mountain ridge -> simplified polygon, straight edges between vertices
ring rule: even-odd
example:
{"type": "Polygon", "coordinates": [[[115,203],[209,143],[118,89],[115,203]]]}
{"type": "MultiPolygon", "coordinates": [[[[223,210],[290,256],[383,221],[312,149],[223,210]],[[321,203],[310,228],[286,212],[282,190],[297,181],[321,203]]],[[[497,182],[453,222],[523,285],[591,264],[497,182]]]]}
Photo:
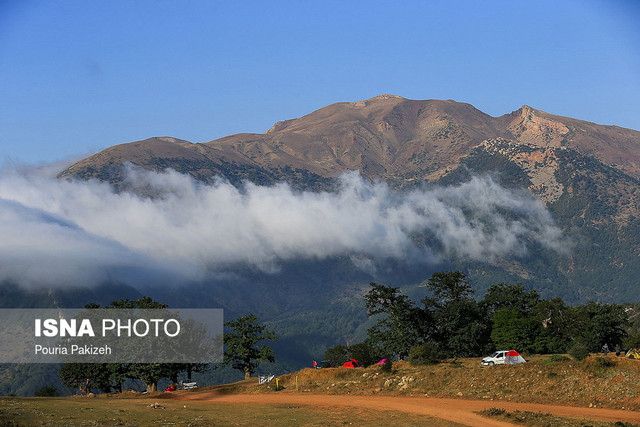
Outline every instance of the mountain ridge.
{"type": "Polygon", "coordinates": [[[608,300],[637,299],[640,291],[640,179],[640,132],[615,126],[598,124],[548,113],[525,105],[507,114],[493,117],[468,104],[447,100],[412,100],[392,95],[381,95],[364,101],[335,103],[297,118],[278,122],[263,134],[247,133],[231,135],[203,143],[194,143],[169,137],[162,137],[113,146],[77,163],[62,173],[60,177],[81,179],[94,178],[109,182],[119,189],[127,189],[123,165],[128,162],[146,169],[160,171],[170,168],[207,183],[220,175],[235,185],[247,180],[263,186],[285,181],[297,189],[331,191],[340,173],[355,170],[368,179],[380,179],[399,189],[423,184],[458,185],[475,175],[494,174],[503,186],[525,188],[549,209],[563,231],[576,243],[572,254],[565,258],[541,252],[527,260],[515,260],[486,264],[470,263],[464,260],[450,260],[451,264],[464,265],[476,272],[471,278],[481,281],[485,270],[514,281],[523,281],[533,287],[547,287],[560,294],[570,292],[578,302],[591,298],[608,300]]]}
{"type": "Polygon", "coordinates": [[[363,176],[395,181],[436,180],[459,163],[461,158],[486,141],[499,138],[540,147],[572,148],[585,155],[592,155],[636,178],[640,178],[640,132],[613,126],[606,126],[547,113],[525,105],[517,110],[494,118],[470,105],[453,101],[430,100],[418,101],[391,95],[381,95],[367,100],[332,104],[300,117],[278,122],[263,134],[240,133],[201,143],[194,143],[169,137],[159,137],[113,146],[73,165],[60,175],[64,177],[96,177],[104,179],[104,170],[117,168],[126,160],[146,168],[156,169],[185,161],[193,162],[192,167],[175,168],[201,179],[208,179],[217,173],[221,174],[224,165],[233,164],[250,168],[272,170],[287,167],[306,170],[322,178],[331,178],[349,170],[359,170],[363,176]],[[157,164],[158,157],[166,161],[157,164]]]}

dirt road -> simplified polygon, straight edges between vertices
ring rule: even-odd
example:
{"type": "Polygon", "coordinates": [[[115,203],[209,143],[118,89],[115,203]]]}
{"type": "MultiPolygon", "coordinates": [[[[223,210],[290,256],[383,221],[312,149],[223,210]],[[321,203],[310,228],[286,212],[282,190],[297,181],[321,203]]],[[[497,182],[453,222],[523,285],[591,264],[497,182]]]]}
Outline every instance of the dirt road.
{"type": "Polygon", "coordinates": [[[561,417],[584,418],[591,420],[612,421],[623,421],[635,423],[640,423],[640,412],[599,408],[584,408],[530,403],[526,403],[434,398],[334,395],[290,394],[220,394],[216,389],[192,393],[177,393],[171,397],[183,400],[202,400],[214,402],[227,403],[293,404],[300,405],[325,406],[345,406],[384,410],[392,410],[429,416],[447,420],[470,426],[511,426],[512,424],[501,422],[480,416],[473,412],[493,407],[506,409],[508,411],[516,410],[549,413],[561,417]]]}

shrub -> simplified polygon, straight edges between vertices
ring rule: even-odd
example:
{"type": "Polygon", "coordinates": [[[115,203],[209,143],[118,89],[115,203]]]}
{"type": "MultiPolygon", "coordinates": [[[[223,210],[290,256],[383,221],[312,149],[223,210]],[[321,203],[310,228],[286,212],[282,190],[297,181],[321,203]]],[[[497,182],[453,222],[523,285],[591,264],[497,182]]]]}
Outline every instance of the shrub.
{"type": "Polygon", "coordinates": [[[506,410],[502,408],[491,407],[491,408],[484,410],[480,411],[481,413],[486,415],[489,416],[498,416],[506,414],[506,410]]]}
{"type": "Polygon", "coordinates": [[[330,362],[334,366],[341,366],[346,361],[355,358],[361,366],[368,366],[375,363],[381,359],[376,348],[367,341],[349,346],[339,345],[332,347],[326,350],[324,357],[325,360],[330,362]]]}
{"type": "Polygon", "coordinates": [[[60,396],[60,394],[55,387],[49,385],[41,388],[34,393],[34,396],[39,397],[56,397],[60,396]]]}
{"type": "Polygon", "coordinates": [[[423,344],[412,347],[409,352],[409,362],[413,365],[430,365],[439,363],[441,358],[442,354],[438,346],[434,343],[429,342],[423,344]]]}
{"type": "Polygon", "coordinates": [[[337,345],[326,350],[325,352],[324,359],[330,362],[334,366],[341,366],[349,357],[348,348],[343,345],[337,345]]]}
{"type": "Polygon", "coordinates": [[[623,348],[628,348],[626,349],[640,347],[640,333],[635,333],[637,334],[631,334],[626,337],[623,339],[622,344],[623,348]]]}
{"type": "Polygon", "coordinates": [[[554,365],[558,363],[566,362],[570,360],[569,358],[563,355],[558,354],[554,354],[549,357],[541,362],[544,365],[554,365]]]}
{"type": "Polygon", "coordinates": [[[610,367],[615,366],[615,362],[608,358],[602,357],[596,357],[595,362],[596,362],[596,366],[602,368],[606,368],[610,367]]]}
{"type": "Polygon", "coordinates": [[[359,362],[361,366],[369,366],[377,362],[381,359],[380,355],[376,348],[367,341],[362,342],[348,347],[348,358],[355,358],[359,362]]]}
{"type": "Polygon", "coordinates": [[[381,367],[381,371],[385,373],[391,373],[392,371],[392,364],[391,360],[387,359],[382,365],[381,367]]]}
{"type": "Polygon", "coordinates": [[[568,353],[575,359],[581,361],[583,360],[590,355],[590,354],[586,345],[582,343],[576,343],[570,348],[568,353]]]}

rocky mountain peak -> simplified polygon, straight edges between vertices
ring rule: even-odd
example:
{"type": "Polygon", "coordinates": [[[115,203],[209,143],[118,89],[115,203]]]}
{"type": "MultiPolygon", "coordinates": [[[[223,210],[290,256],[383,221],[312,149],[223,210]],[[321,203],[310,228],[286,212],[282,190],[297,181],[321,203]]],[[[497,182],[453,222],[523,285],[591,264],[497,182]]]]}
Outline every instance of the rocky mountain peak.
{"type": "Polygon", "coordinates": [[[568,127],[560,121],[547,114],[534,109],[524,104],[520,109],[511,114],[511,120],[507,127],[518,141],[525,143],[547,147],[561,147],[566,141],[566,137],[570,131],[568,127]]]}
{"type": "Polygon", "coordinates": [[[394,100],[399,101],[403,101],[407,99],[397,95],[387,94],[382,94],[375,97],[365,100],[358,101],[350,103],[352,106],[359,107],[366,107],[373,103],[376,103],[382,101],[394,100]]]}

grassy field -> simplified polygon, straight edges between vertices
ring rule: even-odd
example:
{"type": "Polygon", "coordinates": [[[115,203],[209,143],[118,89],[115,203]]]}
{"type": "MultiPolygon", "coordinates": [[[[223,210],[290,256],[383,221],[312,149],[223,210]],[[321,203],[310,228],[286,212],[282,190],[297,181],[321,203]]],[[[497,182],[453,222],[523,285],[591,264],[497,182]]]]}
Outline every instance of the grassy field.
{"type": "Polygon", "coordinates": [[[224,426],[262,426],[266,425],[293,426],[359,425],[376,426],[423,426],[450,427],[460,425],[451,422],[423,416],[391,411],[379,411],[340,407],[317,407],[274,404],[276,405],[246,405],[219,403],[174,401],[165,399],[132,398],[27,398],[4,397],[0,399],[0,426],[46,426],[51,425],[80,426],[131,426],[135,425],[144,426],[180,425],[199,426],[219,425],[224,426]],[[158,408],[153,407],[157,403],[158,408]]]}
{"type": "MultiPolygon", "coordinates": [[[[524,365],[482,367],[477,359],[454,360],[437,365],[416,367],[404,362],[395,362],[391,372],[383,372],[380,366],[354,369],[339,368],[307,369],[278,377],[280,388],[276,390],[275,381],[261,385],[254,379],[224,386],[203,387],[177,395],[165,393],[142,395],[129,393],[99,397],[38,398],[0,397],[0,425],[203,425],[336,425],[410,426],[415,425],[453,426],[457,424],[425,416],[399,412],[348,407],[271,404],[241,404],[187,400],[201,393],[214,392],[218,395],[235,394],[288,394],[437,397],[494,401],[528,402],[583,407],[607,408],[640,411],[640,362],[611,356],[607,358],[590,357],[579,363],[566,357],[537,356],[524,365]]],[[[508,422],[534,426],[550,425],[571,426],[583,425],[581,421],[528,412],[499,412],[481,414],[508,422]]],[[[614,424],[603,422],[589,422],[594,426],[609,426],[614,424]]]]}

